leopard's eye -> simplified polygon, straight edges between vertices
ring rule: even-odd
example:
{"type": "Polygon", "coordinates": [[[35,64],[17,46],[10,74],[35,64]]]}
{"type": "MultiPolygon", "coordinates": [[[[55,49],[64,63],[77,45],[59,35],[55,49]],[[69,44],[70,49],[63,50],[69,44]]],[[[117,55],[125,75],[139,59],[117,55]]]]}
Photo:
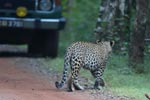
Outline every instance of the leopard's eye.
{"type": "Polygon", "coordinates": [[[49,0],[40,0],[39,5],[40,10],[47,11],[51,9],[52,5],[51,1],[49,0]]]}

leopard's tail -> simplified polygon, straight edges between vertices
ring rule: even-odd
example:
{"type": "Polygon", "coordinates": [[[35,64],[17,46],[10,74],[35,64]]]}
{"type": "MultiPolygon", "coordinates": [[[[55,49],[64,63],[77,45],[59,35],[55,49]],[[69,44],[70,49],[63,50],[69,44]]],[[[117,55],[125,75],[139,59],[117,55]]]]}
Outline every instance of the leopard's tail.
{"type": "Polygon", "coordinates": [[[59,89],[63,87],[67,80],[68,70],[69,65],[70,65],[71,51],[69,50],[67,50],[64,61],[64,66],[62,78],[60,82],[56,81],[55,84],[55,86],[59,89]]]}

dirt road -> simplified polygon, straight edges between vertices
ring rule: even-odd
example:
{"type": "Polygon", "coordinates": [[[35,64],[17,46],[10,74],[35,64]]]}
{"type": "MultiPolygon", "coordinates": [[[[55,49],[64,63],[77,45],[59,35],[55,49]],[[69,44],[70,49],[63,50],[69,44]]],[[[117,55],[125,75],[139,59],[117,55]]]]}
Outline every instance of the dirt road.
{"type": "Polygon", "coordinates": [[[54,84],[56,80],[58,75],[60,79],[60,76],[52,71],[47,71],[49,70],[45,69],[48,65],[45,65],[46,62],[42,62],[44,61],[40,58],[32,58],[26,57],[25,51],[26,50],[15,47],[0,46],[0,100],[134,100],[136,99],[132,99],[125,96],[115,96],[107,91],[105,91],[99,90],[101,91],[90,90],[71,92],[67,92],[65,89],[59,90],[56,89],[54,84]],[[2,53],[1,52],[9,50],[13,51],[13,53],[2,53]],[[18,55],[18,51],[23,51],[23,53],[19,53],[19,57],[18,55]]]}
{"type": "Polygon", "coordinates": [[[83,94],[79,93],[72,93],[60,90],[57,90],[51,82],[49,82],[46,78],[42,77],[37,74],[33,73],[32,72],[25,69],[25,68],[20,67],[10,62],[12,62],[13,58],[0,58],[0,100],[89,100],[89,98],[85,93],[85,97],[83,94]]]}

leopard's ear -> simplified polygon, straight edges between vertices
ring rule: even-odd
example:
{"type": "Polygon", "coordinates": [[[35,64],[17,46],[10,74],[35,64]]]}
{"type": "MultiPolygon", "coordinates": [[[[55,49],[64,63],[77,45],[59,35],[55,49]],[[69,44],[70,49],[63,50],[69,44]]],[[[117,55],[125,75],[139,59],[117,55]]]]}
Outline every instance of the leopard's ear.
{"type": "Polygon", "coordinates": [[[96,40],[96,44],[99,44],[101,41],[100,40],[96,40]]]}
{"type": "Polygon", "coordinates": [[[110,41],[111,48],[112,47],[113,47],[115,43],[115,41],[110,41]]]}

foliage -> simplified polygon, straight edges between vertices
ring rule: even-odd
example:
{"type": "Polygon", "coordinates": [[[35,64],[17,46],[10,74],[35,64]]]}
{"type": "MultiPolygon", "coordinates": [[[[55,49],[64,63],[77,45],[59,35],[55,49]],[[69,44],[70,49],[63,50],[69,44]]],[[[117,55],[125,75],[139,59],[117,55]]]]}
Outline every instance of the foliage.
{"type": "Polygon", "coordinates": [[[99,2],[93,1],[89,1],[91,2],[76,0],[78,1],[74,1],[74,4],[69,12],[64,12],[66,13],[65,15],[68,21],[66,29],[65,33],[66,32],[67,32],[65,36],[65,38],[67,34],[71,40],[71,41],[84,40],[92,40],[93,34],[92,35],[93,31],[94,27],[95,27],[96,19],[98,15],[98,6],[100,6],[96,4],[99,2]]]}
{"type": "Polygon", "coordinates": [[[87,1],[89,2],[82,0],[74,0],[74,2],[70,9],[65,6],[67,6],[66,3],[68,0],[64,0],[63,2],[64,8],[64,13],[63,13],[67,20],[67,24],[65,30],[60,33],[60,42],[59,47],[60,45],[59,54],[61,57],[64,53],[65,48],[70,44],[75,41],[95,41],[95,37],[93,33],[93,31],[95,27],[97,19],[98,13],[99,1],[96,0],[92,1],[87,1]],[[65,10],[68,9],[70,10],[65,10]]]}

